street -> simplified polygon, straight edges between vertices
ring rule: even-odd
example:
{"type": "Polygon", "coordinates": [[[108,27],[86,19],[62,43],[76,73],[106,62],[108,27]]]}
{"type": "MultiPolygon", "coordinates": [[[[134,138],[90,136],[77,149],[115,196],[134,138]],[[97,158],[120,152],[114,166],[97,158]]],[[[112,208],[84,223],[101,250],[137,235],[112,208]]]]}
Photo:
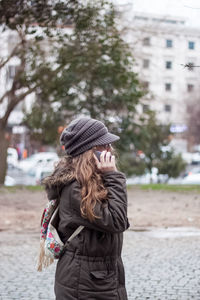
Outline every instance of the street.
{"type": "MultiPolygon", "coordinates": [[[[136,299],[141,300],[145,299],[158,300],[162,300],[166,299],[171,300],[200,300],[200,231],[184,230],[172,232],[161,231],[158,229],[152,232],[139,232],[129,231],[125,232],[124,237],[123,259],[125,267],[128,298],[130,300],[136,299]]],[[[0,244],[1,248],[0,255],[1,282],[0,291],[0,300],[38,300],[38,299],[51,300],[55,299],[53,289],[55,265],[53,265],[43,272],[39,274],[36,270],[36,260],[39,242],[38,237],[40,235],[32,232],[21,233],[12,233],[9,231],[4,231],[0,233],[0,244]]]]}

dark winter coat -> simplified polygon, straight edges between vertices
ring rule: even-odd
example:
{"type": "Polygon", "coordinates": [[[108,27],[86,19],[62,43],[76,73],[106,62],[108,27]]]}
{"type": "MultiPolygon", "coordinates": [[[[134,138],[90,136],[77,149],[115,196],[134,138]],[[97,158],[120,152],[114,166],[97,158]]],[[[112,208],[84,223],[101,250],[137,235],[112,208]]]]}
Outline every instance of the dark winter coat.
{"type": "MultiPolygon", "coordinates": [[[[108,191],[107,202],[103,204],[98,203],[95,208],[95,215],[101,217],[91,222],[81,216],[80,208],[81,194],[81,189],[77,181],[73,181],[65,185],[61,192],[59,212],[60,221],[59,219],[58,231],[62,240],[66,242],[69,237],[80,224],[86,227],[71,242],[67,244],[66,250],[58,262],[56,271],[55,282],[55,288],[56,300],[127,300],[125,285],[124,269],[121,257],[121,253],[123,240],[123,233],[129,226],[127,215],[127,198],[125,177],[123,173],[114,171],[105,173],[103,175],[104,184],[108,191]]],[[[50,200],[55,197],[54,193],[49,193],[50,200]]],[[[57,192],[55,188],[54,192],[57,192]]]]}

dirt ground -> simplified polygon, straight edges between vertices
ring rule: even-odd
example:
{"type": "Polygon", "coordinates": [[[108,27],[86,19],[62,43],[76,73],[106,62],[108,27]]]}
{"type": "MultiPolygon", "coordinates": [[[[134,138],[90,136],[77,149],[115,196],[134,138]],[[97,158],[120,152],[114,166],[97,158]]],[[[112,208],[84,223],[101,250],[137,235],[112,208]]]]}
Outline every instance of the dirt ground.
{"type": "Polygon", "coordinates": [[[142,190],[138,188],[132,188],[128,193],[128,214],[130,223],[132,229],[137,229],[137,227],[178,227],[200,227],[200,194],[196,192],[191,191],[183,192],[159,191],[147,190],[142,190]]]}
{"type": "MultiPolygon", "coordinates": [[[[142,190],[135,186],[128,191],[128,213],[131,229],[139,230],[148,227],[173,227],[175,226],[200,227],[200,194],[193,192],[176,192],[162,191],[142,190]]],[[[0,231],[6,230],[23,231],[39,231],[40,227],[40,218],[47,199],[44,191],[29,191],[26,189],[12,192],[2,188],[0,190],[0,210],[1,214],[0,221],[0,231]]]]}

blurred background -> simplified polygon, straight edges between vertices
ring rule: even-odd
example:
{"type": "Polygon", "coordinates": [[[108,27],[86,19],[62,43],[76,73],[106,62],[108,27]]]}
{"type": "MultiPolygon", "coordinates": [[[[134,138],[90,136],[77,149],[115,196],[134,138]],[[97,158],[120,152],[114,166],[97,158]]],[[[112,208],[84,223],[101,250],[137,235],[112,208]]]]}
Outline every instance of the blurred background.
{"type": "Polygon", "coordinates": [[[116,145],[119,155],[119,169],[126,173],[129,184],[167,183],[172,184],[200,184],[200,125],[199,86],[200,64],[199,51],[200,43],[199,36],[200,4],[194,0],[176,1],[172,0],[114,1],[38,1],[0,1],[0,27],[1,33],[0,60],[0,183],[8,186],[19,185],[38,185],[45,176],[51,173],[55,164],[64,153],[59,143],[59,137],[64,127],[75,117],[86,115],[102,120],[112,132],[120,135],[121,139],[116,145]]]}
{"type": "Polygon", "coordinates": [[[0,257],[1,278],[0,299],[46,299],[55,300],[53,288],[55,264],[43,274],[36,273],[36,258],[39,245],[40,220],[47,198],[44,190],[41,186],[41,181],[53,171],[55,165],[64,153],[59,141],[60,134],[71,120],[80,116],[90,116],[104,122],[110,131],[120,136],[120,141],[115,144],[118,155],[118,168],[126,174],[128,189],[128,216],[131,227],[124,234],[123,260],[125,265],[126,283],[129,300],[139,299],[170,300],[200,299],[200,218],[200,84],[200,0],[89,0],[85,1],[77,0],[0,0],[0,189],[0,242],[1,246],[0,257]]]}

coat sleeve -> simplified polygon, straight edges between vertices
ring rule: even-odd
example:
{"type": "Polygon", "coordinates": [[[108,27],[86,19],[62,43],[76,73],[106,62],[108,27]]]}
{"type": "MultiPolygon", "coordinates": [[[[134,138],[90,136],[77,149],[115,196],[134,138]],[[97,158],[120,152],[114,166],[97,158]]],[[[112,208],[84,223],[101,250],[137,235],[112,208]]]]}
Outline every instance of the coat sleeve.
{"type": "Polygon", "coordinates": [[[129,226],[127,215],[127,199],[126,180],[124,174],[116,171],[112,171],[103,174],[104,184],[108,191],[107,202],[103,204],[98,202],[95,207],[94,214],[99,217],[92,222],[82,217],[80,211],[80,203],[81,199],[80,192],[80,185],[76,184],[71,191],[71,205],[72,209],[76,211],[80,217],[78,221],[80,225],[93,229],[105,232],[117,233],[125,231],[129,226]]]}

